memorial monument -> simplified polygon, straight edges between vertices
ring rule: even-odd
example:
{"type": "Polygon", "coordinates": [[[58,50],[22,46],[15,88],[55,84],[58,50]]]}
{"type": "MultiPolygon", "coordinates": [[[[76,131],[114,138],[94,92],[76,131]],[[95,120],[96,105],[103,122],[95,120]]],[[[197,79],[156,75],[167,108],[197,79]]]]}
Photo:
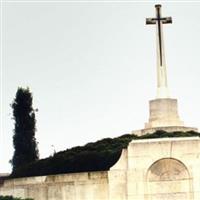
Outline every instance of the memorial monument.
{"type": "Polygon", "coordinates": [[[137,131],[133,131],[133,133],[139,135],[143,135],[149,133],[155,132],[155,130],[161,130],[173,132],[174,131],[184,131],[184,132],[192,130],[197,132],[197,128],[189,127],[184,126],[184,122],[179,118],[178,110],[177,99],[171,98],[170,97],[167,79],[167,70],[165,58],[165,54],[163,34],[163,25],[166,24],[172,23],[172,17],[162,17],[161,12],[161,5],[155,5],[156,14],[155,18],[146,18],[146,25],[156,25],[156,32],[157,64],[157,92],[156,99],[149,101],[149,121],[145,125],[144,129],[137,131]]]}
{"type": "MultiPolygon", "coordinates": [[[[123,149],[119,159],[108,171],[88,171],[84,172],[28,177],[13,179],[9,179],[0,183],[0,195],[11,195],[24,198],[32,198],[35,200],[167,200],[200,200],[200,137],[194,137],[161,138],[151,139],[132,140],[127,147],[123,149]]],[[[147,19],[146,24],[156,24],[157,30],[157,94],[156,99],[150,101],[150,115],[149,122],[145,124],[145,128],[135,133],[142,135],[156,130],[179,131],[197,130],[197,129],[184,126],[178,115],[177,100],[170,98],[167,82],[167,76],[164,52],[162,25],[168,23],[172,22],[171,17],[161,17],[161,5],[156,5],[156,17],[147,19]]]]}

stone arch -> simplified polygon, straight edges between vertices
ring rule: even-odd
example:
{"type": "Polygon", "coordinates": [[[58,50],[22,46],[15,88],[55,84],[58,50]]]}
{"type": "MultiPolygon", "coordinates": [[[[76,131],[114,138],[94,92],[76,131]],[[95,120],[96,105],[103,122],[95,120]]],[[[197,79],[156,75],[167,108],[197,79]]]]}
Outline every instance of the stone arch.
{"type": "Polygon", "coordinates": [[[166,200],[164,199],[175,200],[180,199],[189,200],[193,199],[191,194],[191,184],[190,175],[188,170],[186,166],[180,161],[176,159],[170,158],[163,158],[153,163],[149,168],[147,172],[147,185],[148,193],[147,191],[148,199],[157,200],[166,200]]]}

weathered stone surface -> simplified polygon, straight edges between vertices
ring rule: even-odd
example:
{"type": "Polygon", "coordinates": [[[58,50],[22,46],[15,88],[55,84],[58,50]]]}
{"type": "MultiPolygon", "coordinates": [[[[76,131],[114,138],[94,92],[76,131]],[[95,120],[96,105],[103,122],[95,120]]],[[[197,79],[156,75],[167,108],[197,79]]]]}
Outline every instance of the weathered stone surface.
{"type": "Polygon", "coordinates": [[[149,102],[150,106],[150,113],[149,122],[145,124],[145,128],[161,127],[172,126],[183,126],[184,124],[179,118],[177,104],[177,100],[175,99],[166,98],[164,99],[158,99],[152,100],[149,102]]]}
{"type": "Polygon", "coordinates": [[[87,172],[85,173],[78,173],[58,175],[45,176],[37,177],[21,178],[8,180],[4,182],[2,186],[0,186],[0,195],[12,195],[16,197],[26,198],[30,197],[35,199],[33,200],[79,200],[102,199],[108,199],[108,172],[87,172]]]}
{"type": "MultiPolygon", "coordinates": [[[[125,182],[125,199],[129,200],[154,199],[158,200],[169,199],[191,199],[195,200],[200,199],[200,175],[199,171],[200,167],[200,139],[195,137],[191,138],[176,138],[154,139],[131,141],[127,150],[127,155],[123,154],[121,155],[127,158],[126,164],[122,165],[127,167],[126,172],[126,176],[119,179],[113,176],[113,181],[116,185],[119,183],[125,182]]],[[[122,173],[120,170],[116,170],[118,163],[111,168],[109,172],[109,178],[111,178],[110,174],[119,172],[122,173]]],[[[117,191],[113,190],[110,199],[114,199],[118,196],[117,191]]],[[[119,162],[125,159],[121,158],[119,162]]],[[[121,162],[119,166],[122,166],[121,162]]]]}
{"type": "Polygon", "coordinates": [[[166,98],[161,98],[159,99],[155,99],[150,101],[149,104],[149,120],[145,125],[144,129],[136,130],[132,131],[132,135],[133,134],[140,136],[153,133],[156,131],[161,130],[168,132],[174,132],[178,131],[183,132],[192,131],[196,131],[197,133],[198,129],[197,128],[185,126],[183,121],[180,120],[178,112],[177,100],[176,99],[166,98]]]}

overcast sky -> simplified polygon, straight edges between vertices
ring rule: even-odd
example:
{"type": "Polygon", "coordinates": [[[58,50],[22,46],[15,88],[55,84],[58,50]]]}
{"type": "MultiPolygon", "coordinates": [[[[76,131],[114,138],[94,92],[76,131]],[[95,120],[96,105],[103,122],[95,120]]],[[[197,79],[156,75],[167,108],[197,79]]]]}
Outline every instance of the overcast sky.
{"type": "MultiPolygon", "coordinates": [[[[107,137],[116,137],[144,127],[144,123],[148,121],[148,101],[156,97],[156,53],[155,26],[145,26],[145,17],[155,17],[155,2],[144,2],[140,3],[123,1],[119,2],[96,2],[92,1],[76,2],[37,2],[26,0],[26,2],[12,2],[6,1],[2,3],[1,44],[2,51],[1,60],[1,100],[1,116],[0,153],[0,172],[8,172],[12,169],[9,162],[13,154],[12,140],[14,124],[10,105],[14,98],[18,87],[29,87],[33,95],[34,107],[39,109],[36,116],[37,122],[36,138],[39,143],[40,158],[46,157],[52,154],[54,150],[59,151],[77,145],[81,145],[107,137]]],[[[162,3],[162,16],[172,16],[174,24],[164,25],[164,36],[169,89],[172,98],[178,98],[179,113],[181,118],[187,126],[192,126],[200,128],[200,40],[200,3],[180,2],[162,3]]]]}

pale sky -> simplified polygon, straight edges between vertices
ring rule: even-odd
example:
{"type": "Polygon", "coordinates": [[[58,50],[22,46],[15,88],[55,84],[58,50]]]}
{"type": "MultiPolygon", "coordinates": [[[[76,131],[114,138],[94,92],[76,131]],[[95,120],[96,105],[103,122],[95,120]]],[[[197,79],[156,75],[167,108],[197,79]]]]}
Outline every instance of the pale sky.
{"type": "MultiPolygon", "coordinates": [[[[40,158],[47,157],[53,153],[53,144],[56,151],[64,150],[73,146],[82,145],[107,137],[116,137],[144,127],[144,123],[148,121],[148,101],[156,97],[156,59],[155,26],[145,26],[145,17],[155,17],[154,5],[160,1],[138,2],[123,1],[119,2],[108,1],[102,2],[88,1],[68,2],[10,1],[2,1],[1,46],[2,51],[1,60],[1,118],[0,151],[0,173],[12,171],[9,162],[13,154],[12,140],[14,124],[12,117],[12,110],[10,106],[14,98],[18,87],[29,87],[33,94],[34,108],[40,109],[36,116],[37,122],[36,138],[39,143],[40,158]]],[[[172,98],[177,98],[180,118],[184,121],[186,126],[192,126],[200,128],[200,95],[199,91],[200,83],[200,2],[162,2],[162,16],[172,16],[174,24],[164,25],[164,37],[169,88],[172,98]]]]}

